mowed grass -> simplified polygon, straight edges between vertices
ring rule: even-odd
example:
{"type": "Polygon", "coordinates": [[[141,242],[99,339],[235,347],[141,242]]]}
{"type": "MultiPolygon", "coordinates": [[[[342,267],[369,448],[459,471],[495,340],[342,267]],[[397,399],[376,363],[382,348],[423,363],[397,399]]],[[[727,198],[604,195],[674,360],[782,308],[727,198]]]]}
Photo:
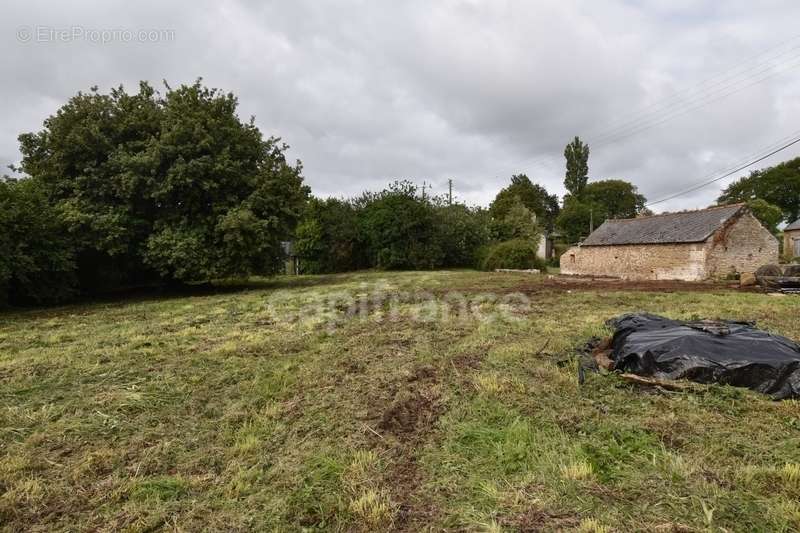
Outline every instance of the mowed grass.
{"type": "Polygon", "coordinates": [[[531,275],[462,272],[360,274],[257,281],[238,291],[231,287],[214,294],[97,303],[0,314],[0,523],[6,531],[388,530],[549,531],[795,531],[800,529],[800,402],[775,402],[746,390],[705,385],[692,392],[674,393],[636,388],[610,375],[592,375],[579,387],[574,349],[591,336],[605,334],[604,320],[624,312],[644,310],[677,318],[714,317],[755,320],[764,328],[800,340],[800,299],[724,290],[709,292],[602,292],[548,288],[531,275]],[[525,297],[508,295],[525,286],[525,297]]]}

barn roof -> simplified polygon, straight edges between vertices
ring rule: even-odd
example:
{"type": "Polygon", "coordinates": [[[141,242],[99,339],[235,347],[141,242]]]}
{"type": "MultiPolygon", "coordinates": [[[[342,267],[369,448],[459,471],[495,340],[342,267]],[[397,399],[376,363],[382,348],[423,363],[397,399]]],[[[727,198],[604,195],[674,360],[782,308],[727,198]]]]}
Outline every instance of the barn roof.
{"type": "Polygon", "coordinates": [[[785,226],[784,231],[789,230],[800,230],[800,219],[799,219],[794,222],[790,224],[786,227],[785,226]]]}
{"type": "Polygon", "coordinates": [[[709,208],[701,210],[672,213],[629,219],[615,219],[607,220],[583,241],[582,246],[624,245],[631,244],[658,244],[702,242],[709,238],[713,233],[744,208],[743,203],[709,208]]]}

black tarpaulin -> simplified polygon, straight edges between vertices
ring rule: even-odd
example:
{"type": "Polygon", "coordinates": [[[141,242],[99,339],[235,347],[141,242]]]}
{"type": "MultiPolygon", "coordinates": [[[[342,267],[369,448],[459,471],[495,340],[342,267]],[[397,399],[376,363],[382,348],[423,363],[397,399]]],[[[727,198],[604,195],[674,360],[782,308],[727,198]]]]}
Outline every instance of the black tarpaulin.
{"type": "Polygon", "coordinates": [[[627,314],[609,321],[608,325],[615,330],[611,342],[611,356],[615,370],[663,379],[686,379],[702,383],[719,383],[749,388],[770,395],[776,399],[800,397],[800,345],[792,340],[760,330],[751,323],[731,321],[702,321],[690,322],[674,320],[651,314],[627,314]]]}

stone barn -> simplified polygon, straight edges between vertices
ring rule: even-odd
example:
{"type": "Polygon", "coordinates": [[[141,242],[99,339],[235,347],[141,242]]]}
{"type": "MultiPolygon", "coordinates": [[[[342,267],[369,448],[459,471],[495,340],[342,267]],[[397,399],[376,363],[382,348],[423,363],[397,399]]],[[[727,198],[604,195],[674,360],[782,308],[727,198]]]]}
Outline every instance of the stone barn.
{"type": "Polygon", "coordinates": [[[756,219],[745,205],[738,204],[691,211],[665,214],[629,219],[607,220],[580,244],[569,249],[560,257],[561,273],[571,275],[608,276],[634,280],[678,280],[695,281],[725,277],[734,273],[754,272],[759,266],[778,262],[779,244],[776,238],[756,219]]]}
{"type": "Polygon", "coordinates": [[[788,225],[784,230],[784,256],[789,259],[796,257],[800,257],[800,218],[798,220],[788,225]]]}

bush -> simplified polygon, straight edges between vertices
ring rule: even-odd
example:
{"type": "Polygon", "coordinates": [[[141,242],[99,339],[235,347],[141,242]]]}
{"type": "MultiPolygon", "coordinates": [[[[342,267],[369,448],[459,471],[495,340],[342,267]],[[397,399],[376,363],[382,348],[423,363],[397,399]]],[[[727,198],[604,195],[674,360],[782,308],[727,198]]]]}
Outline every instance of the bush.
{"type": "Polygon", "coordinates": [[[304,274],[316,274],[357,270],[367,266],[365,247],[358,225],[357,211],[351,202],[344,200],[311,198],[307,206],[303,217],[296,231],[295,250],[300,260],[300,271],[304,274]]]}
{"type": "Polygon", "coordinates": [[[474,268],[480,265],[479,254],[481,249],[490,241],[490,219],[487,211],[478,207],[471,208],[461,204],[438,206],[436,212],[436,238],[443,253],[442,266],[463,268],[467,267],[474,268]]]}
{"type": "Polygon", "coordinates": [[[389,269],[408,269],[421,270],[437,268],[443,264],[444,252],[437,238],[437,215],[433,204],[419,194],[415,185],[407,181],[392,183],[389,188],[378,193],[366,193],[355,202],[359,212],[359,226],[368,248],[370,263],[378,268],[389,269]]]}
{"type": "Polygon", "coordinates": [[[501,268],[518,269],[538,269],[544,271],[546,267],[544,260],[536,256],[536,244],[530,241],[521,239],[515,239],[496,244],[490,247],[482,264],[483,270],[493,270],[501,268]]]}
{"type": "Polygon", "coordinates": [[[422,194],[414,184],[408,181],[396,181],[380,192],[366,192],[356,199],[325,199],[311,198],[295,233],[295,250],[300,260],[301,272],[309,274],[350,271],[362,268],[403,269],[421,269],[478,267],[481,263],[478,252],[490,241],[490,219],[487,210],[456,203],[451,205],[442,198],[422,194]]]}

